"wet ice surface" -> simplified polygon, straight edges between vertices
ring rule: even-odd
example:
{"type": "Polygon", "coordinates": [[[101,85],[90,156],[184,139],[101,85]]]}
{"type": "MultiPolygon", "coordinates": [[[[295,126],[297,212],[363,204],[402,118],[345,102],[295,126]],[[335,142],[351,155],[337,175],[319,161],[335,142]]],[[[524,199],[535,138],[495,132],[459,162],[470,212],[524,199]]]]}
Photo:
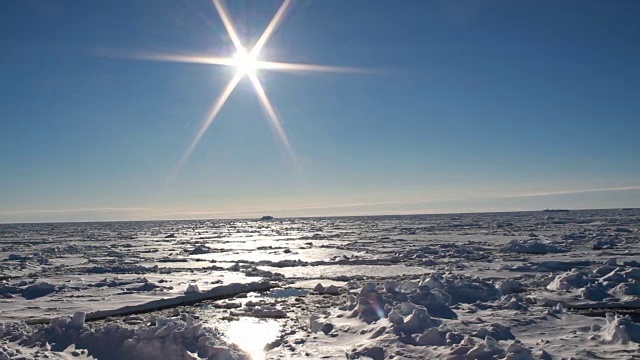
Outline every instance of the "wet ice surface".
{"type": "Polygon", "coordinates": [[[583,211],[305,219],[97,223],[0,225],[0,359],[52,357],[118,359],[328,358],[463,359],[591,359],[630,359],[639,352],[640,326],[633,321],[640,305],[640,210],[598,210],[583,211]],[[270,288],[271,292],[261,293],[254,290],[270,288]],[[619,315],[603,315],[616,310],[619,315]],[[585,316],[591,312],[601,317],[585,316]]]}

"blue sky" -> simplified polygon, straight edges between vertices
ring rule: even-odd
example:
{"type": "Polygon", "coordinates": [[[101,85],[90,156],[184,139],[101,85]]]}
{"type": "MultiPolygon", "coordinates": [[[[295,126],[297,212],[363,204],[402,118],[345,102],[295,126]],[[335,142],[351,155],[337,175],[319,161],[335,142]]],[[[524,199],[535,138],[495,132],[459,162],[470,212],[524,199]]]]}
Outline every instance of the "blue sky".
{"type": "MultiPolygon", "coordinates": [[[[260,78],[283,123],[299,162],[292,161],[268,122],[248,80],[243,79],[184,166],[173,176],[176,164],[195,135],[206,112],[233,75],[231,67],[146,61],[104,55],[110,52],[156,52],[233,56],[233,47],[210,1],[26,1],[9,2],[0,16],[0,145],[0,222],[229,217],[269,214],[284,216],[514,210],[564,208],[640,207],[640,65],[639,1],[451,1],[297,0],[260,55],[260,59],[356,67],[380,71],[360,74],[258,72],[260,78]]],[[[279,7],[280,1],[226,1],[241,38],[250,47],[279,7]]]]}

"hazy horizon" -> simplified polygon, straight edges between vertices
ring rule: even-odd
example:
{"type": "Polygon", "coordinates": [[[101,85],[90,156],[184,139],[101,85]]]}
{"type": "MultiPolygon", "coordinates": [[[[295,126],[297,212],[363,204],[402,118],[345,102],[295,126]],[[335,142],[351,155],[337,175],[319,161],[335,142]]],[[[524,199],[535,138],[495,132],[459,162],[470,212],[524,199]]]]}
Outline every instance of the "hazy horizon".
{"type": "MultiPolygon", "coordinates": [[[[552,206],[541,207],[531,206],[492,208],[481,207],[477,208],[420,208],[412,210],[388,210],[395,205],[408,205],[406,203],[350,204],[343,204],[339,206],[312,206],[305,208],[276,210],[271,212],[266,209],[262,211],[257,210],[233,212],[195,211],[170,212],[162,214],[156,209],[82,209],[43,211],[37,212],[29,211],[31,218],[27,220],[5,221],[0,220],[0,224],[33,223],[95,222],[157,221],[220,220],[244,219],[259,218],[266,215],[274,216],[278,218],[330,217],[369,216],[396,216],[480,213],[518,212],[533,212],[551,209],[558,209],[575,211],[590,210],[611,210],[627,208],[639,208],[635,206],[620,206],[612,205],[600,208],[588,206],[589,202],[584,203],[581,207],[571,207],[561,206],[562,201],[549,201],[540,203],[552,206]],[[357,212],[351,209],[369,206],[379,206],[379,210],[357,212]],[[32,217],[39,213],[40,217],[32,217]]],[[[510,196],[514,198],[547,197],[552,195],[538,195],[529,194],[522,196],[510,196]]],[[[16,219],[25,219],[25,213],[16,213],[16,219]]],[[[11,214],[0,212],[0,215],[10,218],[11,214]]],[[[440,202],[458,204],[461,201],[440,202]]],[[[423,202],[413,202],[414,205],[426,204],[423,202]]],[[[587,192],[601,192],[592,189],[587,192]]],[[[502,197],[503,201],[510,197],[502,197]]],[[[573,195],[573,193],[561,195],[573,195]]]]}

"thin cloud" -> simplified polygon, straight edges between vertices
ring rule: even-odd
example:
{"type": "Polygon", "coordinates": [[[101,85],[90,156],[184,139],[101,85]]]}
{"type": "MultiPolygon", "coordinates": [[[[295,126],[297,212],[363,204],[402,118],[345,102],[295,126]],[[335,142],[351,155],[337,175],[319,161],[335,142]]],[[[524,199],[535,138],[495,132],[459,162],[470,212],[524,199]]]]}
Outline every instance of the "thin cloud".
{"type": "MultiPolygon", "coordinates": [[[[626,187],[618,187],[583,189],[562,190],[542,192],[513,194],[505,194],[481,196],[471,196],[466,198],[444,199],[425,199],[363,202],[339,203],[302,204],[297,206],[287,207],[280,207],[260,206],[237,209],[226,211],[217,209],[217,210],[168,211],[164,213],[158,212],[158,216],[165,218],[177,217],[230,216],[253,216],[266,213],[286,213],[290,214],[301,213],[306,213],[306,211],[357,208],[361,208],[348,213],[355,215],[370,214],[371,212],[361,209],[380,206],[398,206],[407,205],[430,204],[462,203],[466,201],[477,201],[507,198],[519,198],[536,197],[601,192],[625,191],[640,190],[640,186],[628,186],[626,187]]],[[[408,214],[420,212],[427,212],[432,213],[439,211],[436,209],[423,209],[419,210],[413,209],[387,209],[381,211],[387,213],[408,214]]],[[[480,209],[464,209],[464,207],[460,207],[459,211],[463,212],[472,211],[480,211],[480,209]]],[[[496,208],[483,208],[482,211],[499,211],[504,209],[496,208]]]]}
{"type": "Polygon", "coordinates": [[[83,213],[106,212],[133,212],[148,211],[152,209],[146,208],[129,208],[107,207],[101,208],[87,208],[65,209],[46,209],[24,210],[18,210],[0,211],[0,215],[12,215],[35,214],[70,214],[83,213]]]}
{"type": "Polygon", "coordinates": [[[584,193],[603,192],[626,191],[640,190],[640,186],[629,186],[625,187],[620,187],[600,188],[582,189],[562,190],[558,191],[538,192],[531,193],[513,194],[503,195],[499,197],[503,198],[508,198],[531,197],[538,197],[559,195],[578,194],[584,193]]]}

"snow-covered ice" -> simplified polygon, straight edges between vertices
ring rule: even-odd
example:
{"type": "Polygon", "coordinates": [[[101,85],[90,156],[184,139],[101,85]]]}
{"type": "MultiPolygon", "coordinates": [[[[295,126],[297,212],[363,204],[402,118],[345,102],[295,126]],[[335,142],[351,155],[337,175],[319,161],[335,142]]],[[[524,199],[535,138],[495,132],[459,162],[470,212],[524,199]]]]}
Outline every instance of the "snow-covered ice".
{"type": "Polygon", "coordinates": [[[640,351],[640,209],[609,210],[301,219],[139,222],[0,225],[0,359],[39,359],[44,357],[70,359],[314,359],[634,359],[640,351]]]}

